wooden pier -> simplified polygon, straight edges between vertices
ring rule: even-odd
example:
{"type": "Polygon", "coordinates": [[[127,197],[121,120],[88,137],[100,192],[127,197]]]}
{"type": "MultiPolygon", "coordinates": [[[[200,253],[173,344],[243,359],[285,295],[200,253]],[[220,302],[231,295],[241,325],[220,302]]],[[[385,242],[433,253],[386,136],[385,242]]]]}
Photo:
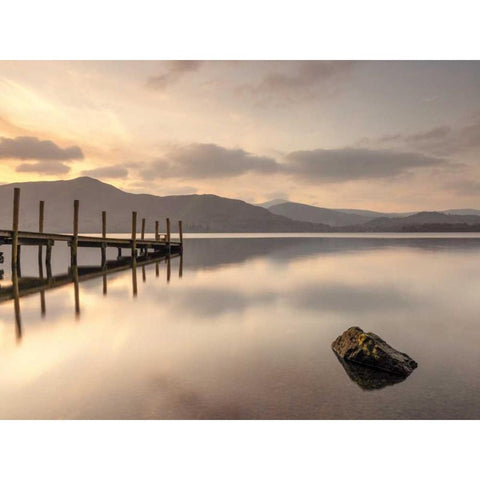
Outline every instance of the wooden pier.
{"type": "Polygon", "coordinates": [[[84,247],[101,249],[102,264],[106,263],[106,249],[110,247],[117,248],[118,257],[122,257],[122,250],[126,249],[131,252],[131,257],[136,258],[140,252],[143,256],[149,253],[171,254],[183,252],[183,241],[182,222],[178,221],[179,241],[172,241],[170,231],[170,219],[166,218],[166,234],[159,235],[159,222],[155,220],[155,235],[153,239],[145,238],[145,231],[146,219],[142,219],[141,237],[137,239],[137,212],[132,212],[132,223],[131,238],[117,238],[107,237],[107,214],[104,210],[101,215],[102,227],[102,236],[88,236],[79,234],[79,226],[80,204],[78,200],[73,201],[73,234],[43,233],[44,219],[44,201],[39,202],[39,232],[19,231],[20,189],[14,188],[12,230],[0,230],[0,245],[5,244],[12,246],[12,269],[17,269],[20,262],[21,245],[39,246],[39,259],[42,255],[42,247],[46,246],[46,264],[49,265],[51,261],[52,248],[56,242],[65,242],[69,245],[71,254],[71,266],[77,265],[78,248],[84,247]]]}
{"type": "MultiPolygon", "coordinates": [[[[116,238],[107,236],[107,212],[101,212],[101,236],[79,235],[80,202],[75,200],[73,206],[73,234],[44,233],[44,201],[39,201],[39,215],[38,232],[19,231],[20,189],[14,188],[12,230],[0,230],[0,245],[11,245],[11,276],[12,284],[8,286],[0,286],[0,303],[13,299],[17,339],[21,339],[22,333],[20,306],[20,297],[40,293],[41,312],[44,317],[46,310],[45,291],[70,284],[74,285],[75,315],[80,316],[80,301],[79,282],[103,276],[103,294],[107,295],[107,279],[108,275],[128,269],[132,270],[132,296],[137,297],[137,267],[141,267],[143,283],[146,279],[146,266],[155,262],[156,277],[159,277],[159,263],[165,261],[166,267],[167,283],[170,282],[171,271],[170,260],[179,256],[179,277],[182,278],[183,266],[183,242],[182,221],[178,222],[179,240],[171,240],[170,219],[166,218],[166,234],[159,234],[159,221],[155,220],[155,232],[153,238],[146,238],[146,219],[142,217],[140,235],[137,239],[137,212],[132,212],[132,229],[130,238],[116,238]],[[51,266],[52,250],[56,242],[65,242],[70,248],[70,265],[67,273],[53,275],[51,266]],[[38,246],[38,277],[22,277],[20,265],[22,246],[38,246]],[[99,265],[77,266],[78,248],[98,248],[101,253],[99,265]],[[106,248],[117,248],[116,260],[107,260],[106,248]],[[43,269],[43,247],[46,247],[45,263],[46,276],[43,269]],[[126,256],[121,253],[125,250],[126,256]]],[[[4,261],[3,252],[0,252],[0,264],[4,261]]],[[[4,271],[0,270],[0,280],[4,271]]]]}

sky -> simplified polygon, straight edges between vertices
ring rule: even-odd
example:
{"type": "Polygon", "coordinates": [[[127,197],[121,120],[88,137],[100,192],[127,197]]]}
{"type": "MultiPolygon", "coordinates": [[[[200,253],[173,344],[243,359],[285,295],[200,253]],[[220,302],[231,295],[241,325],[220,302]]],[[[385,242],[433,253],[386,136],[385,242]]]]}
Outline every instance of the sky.
{"type": "Polygon", "coordinates": [[[0,61],[0,183],[66,179],[88,175],[130,192],[163,195],[207,193],[258,203],[276,198],[333,208],[356,208],[391,211],[438,210],[452,208],[480,208],[480,61],[49,61],[0,61]]]}

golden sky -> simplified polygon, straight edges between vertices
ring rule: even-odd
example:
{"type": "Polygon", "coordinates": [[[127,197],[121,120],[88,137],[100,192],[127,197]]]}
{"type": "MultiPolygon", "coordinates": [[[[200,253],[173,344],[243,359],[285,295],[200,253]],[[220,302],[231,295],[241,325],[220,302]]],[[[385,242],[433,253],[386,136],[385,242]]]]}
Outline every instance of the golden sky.
{"type": "Polygon", "coordinates": [[[131,192],[163,194],[211,193],[258,203],[278,197],[327,207],[364,208],[388,211],[480,207],[480,188],[478,158],[480,151],[480,62],[393,62],[229,61],[0,61],[0,182],[68,179],[87,174],[131,192]]]}

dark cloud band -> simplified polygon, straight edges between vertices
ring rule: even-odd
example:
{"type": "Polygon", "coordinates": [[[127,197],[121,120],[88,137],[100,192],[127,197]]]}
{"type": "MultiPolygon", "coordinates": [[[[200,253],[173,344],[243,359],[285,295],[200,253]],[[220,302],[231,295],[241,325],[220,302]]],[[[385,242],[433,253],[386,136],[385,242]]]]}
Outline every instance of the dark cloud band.
{"type": "Polygon", "coordinates": [[[65,161],[79,159],[85,158],[82,151],[79,146],[74,146],[66,148],[61,148],[53,142],[49,140],[40,140],[36,137],[24,136],[20,136],[15,138],[10,138],[0,137],[0,158],[8,158],[25,160],[29,159],[38,160],[44,160],[65,161]]]}

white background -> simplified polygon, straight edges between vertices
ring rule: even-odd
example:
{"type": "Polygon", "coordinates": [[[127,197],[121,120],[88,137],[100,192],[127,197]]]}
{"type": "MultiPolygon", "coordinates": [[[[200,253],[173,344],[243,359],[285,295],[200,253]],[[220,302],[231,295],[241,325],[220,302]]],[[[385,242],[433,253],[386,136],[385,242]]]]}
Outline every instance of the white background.
{"type": "MultiPolygon", "coordinates": [[[[168,1],[7,1],[0,5],[0,59],[478,59],[478,15],[473,1],[338,1],[333,2],[309,1],[168,1]]],[[[252,479],[368,478],[409,479],[478,477],[478,421],[454,421],[231,421],[120,421],[116,422],[70,421],[2,421],[0,425],[0,470],[2,478],[133,479],[167,478],[252,479]]]]}

